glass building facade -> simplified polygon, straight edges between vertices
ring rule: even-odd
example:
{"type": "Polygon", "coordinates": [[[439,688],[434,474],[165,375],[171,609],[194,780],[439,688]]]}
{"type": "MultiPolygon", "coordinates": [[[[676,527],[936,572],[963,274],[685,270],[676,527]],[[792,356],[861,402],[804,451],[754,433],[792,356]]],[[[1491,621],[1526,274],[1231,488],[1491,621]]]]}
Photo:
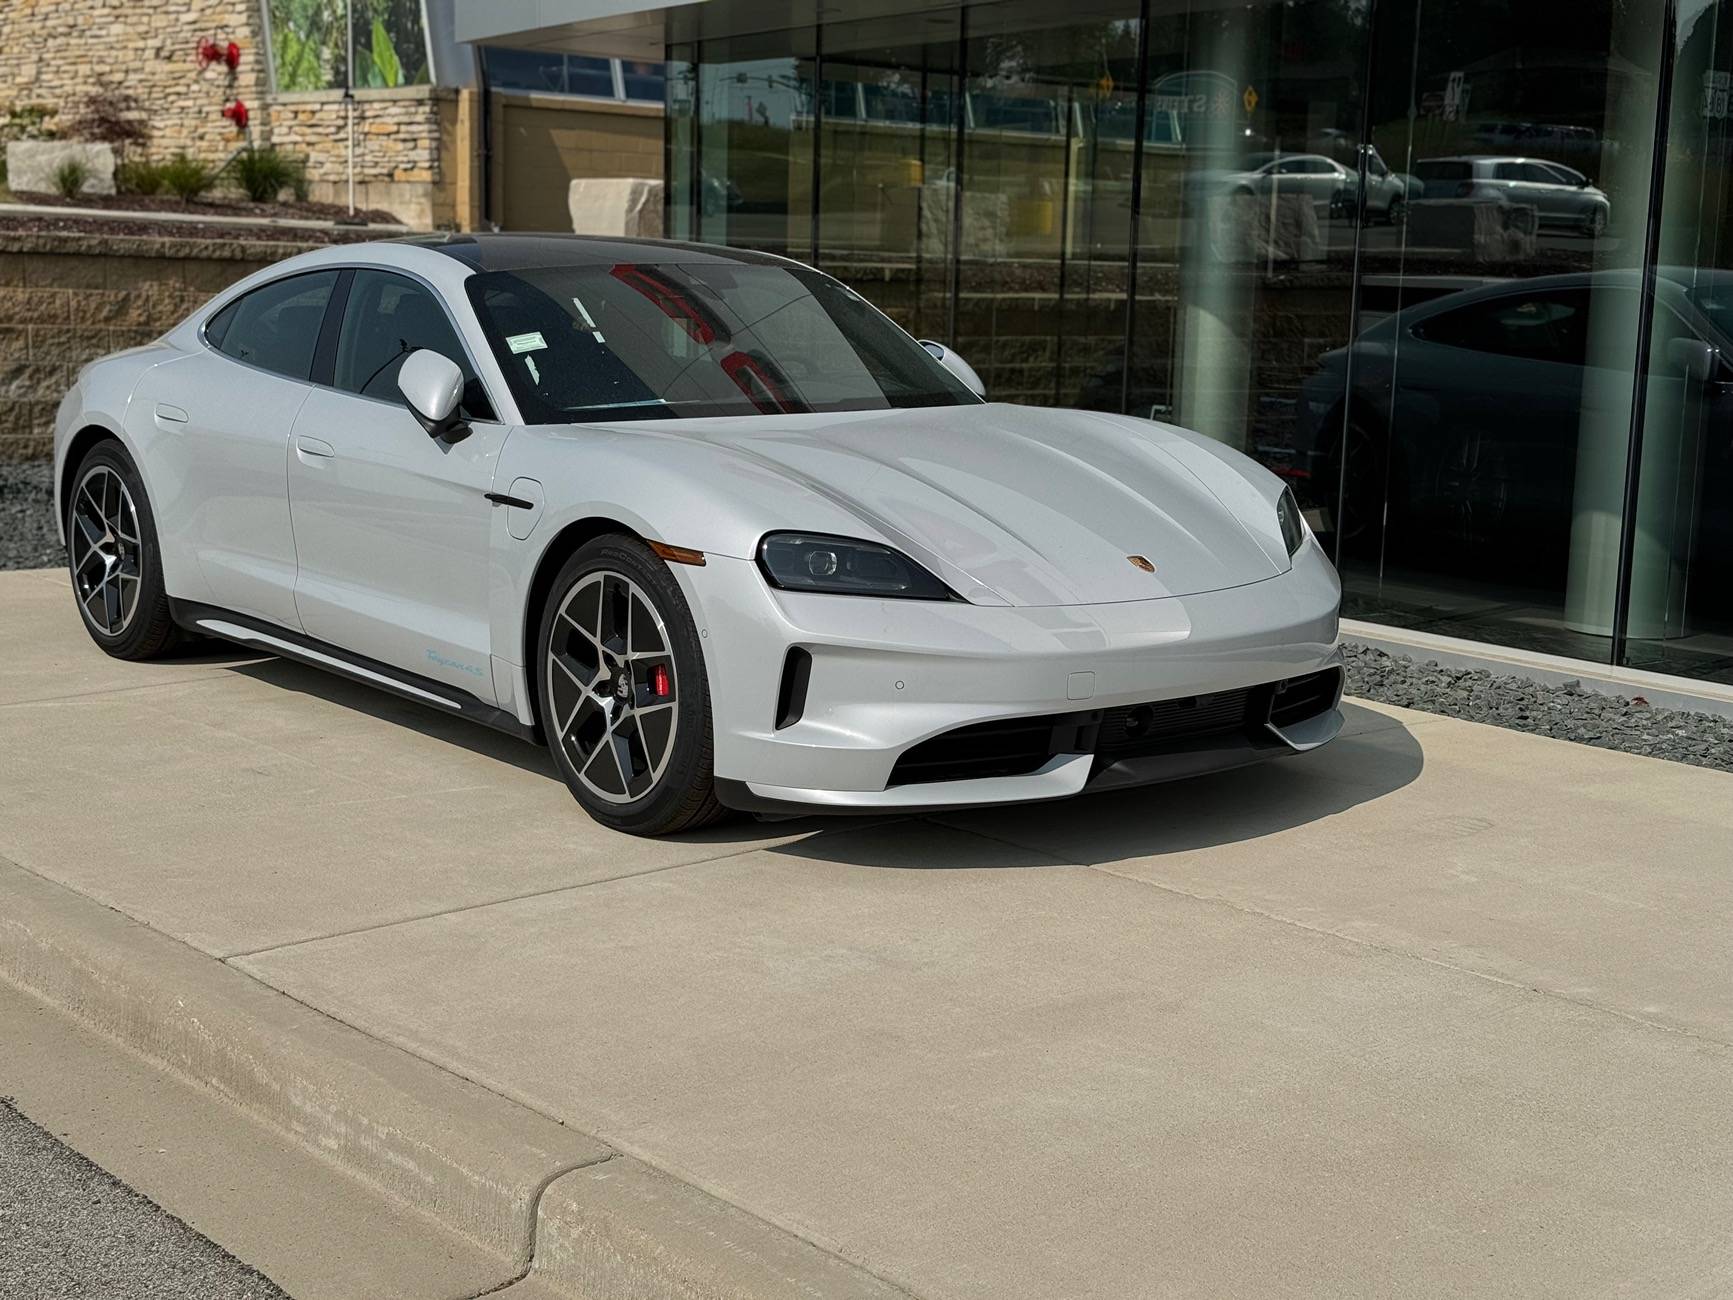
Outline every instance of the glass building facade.
{"type": "Polygon", "coordinates": [[[978,369],[993,399],[1127,412],[1186,425],[1244,450],[1290,481],[1342,572],[1350,618],[1733,682],[1733,153],[1733,0],[1098,0],[812,6],[718,0],[667,12],[669,233],[791,255],[842,277],[916,334],[950,343],[978,369]]]}

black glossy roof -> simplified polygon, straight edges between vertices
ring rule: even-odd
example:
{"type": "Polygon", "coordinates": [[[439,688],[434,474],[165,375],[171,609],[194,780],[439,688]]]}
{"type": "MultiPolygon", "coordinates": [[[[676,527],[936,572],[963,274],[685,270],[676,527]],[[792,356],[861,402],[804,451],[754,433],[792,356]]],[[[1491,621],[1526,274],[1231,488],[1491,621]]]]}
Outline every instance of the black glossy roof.
{"type": "Polygon", "coordinates": [[[481,271],[510,271],[542,267],[584,265],[614,266],[624,263],[718,262],[755,265],[782,264],[783,260],[765,254],[720,246],[659,240],[556,234],[462,233],[408,236],[394,241],[439,251],[481,271]]]}

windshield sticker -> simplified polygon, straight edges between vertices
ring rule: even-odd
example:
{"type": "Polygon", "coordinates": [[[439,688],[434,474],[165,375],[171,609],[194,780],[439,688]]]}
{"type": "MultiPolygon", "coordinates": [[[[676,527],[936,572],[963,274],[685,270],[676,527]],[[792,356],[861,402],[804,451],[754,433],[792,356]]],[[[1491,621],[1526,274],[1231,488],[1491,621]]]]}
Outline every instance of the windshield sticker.
{"type": "Polygon", "coordinates": [[[575,307],[582,317],[597,343],[605,343],[605,338],[587,308],[579,297],[573,295],[572,300],[575,307]]]}
{"type": "Polygon", "coordinates": [[[513,354],[519,354],[546,349],[547,345],[541,332],[537,331],[507,337],[508,346],[513,354]]]}
{"type": "Polygon", "coordinates": [[[533,357],[526,357],[525,362],[533,381],[539,384],[540,380],[539,370],[534,361],[533,357]]]}

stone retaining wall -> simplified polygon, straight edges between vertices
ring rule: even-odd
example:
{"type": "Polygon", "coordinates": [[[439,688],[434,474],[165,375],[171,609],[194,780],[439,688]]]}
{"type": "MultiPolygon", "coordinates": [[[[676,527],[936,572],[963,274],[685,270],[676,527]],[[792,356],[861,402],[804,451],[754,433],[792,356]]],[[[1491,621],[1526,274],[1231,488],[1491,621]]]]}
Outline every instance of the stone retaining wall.
{"type": "Polygon", "coordinates": [[[132,94],[147,111],[150,138],[144,152],[163,159],[179,151],[214,162],[226,157],[240,140],[232,125],[221,117],[222,108],[237,97],[252,107],[261,103],[268,87],[261,5],[251,0],[0,0],[0,107],[42,103],[59,111],[62,129],[87,96],[110,88],[132,94]],[[243,56],[234,74],[220,64],[199,69],[197,55],[200,39],[239,43],[243,56]]]}
{"type": "Polygon", "coordinates": [[[21,460],[50,454],[54,413],[78,369],[98,356],[155,339],[216,292],[255,270],[310,247],[288,242],[35,233],[0,235],[0,460],[21,460]]]}

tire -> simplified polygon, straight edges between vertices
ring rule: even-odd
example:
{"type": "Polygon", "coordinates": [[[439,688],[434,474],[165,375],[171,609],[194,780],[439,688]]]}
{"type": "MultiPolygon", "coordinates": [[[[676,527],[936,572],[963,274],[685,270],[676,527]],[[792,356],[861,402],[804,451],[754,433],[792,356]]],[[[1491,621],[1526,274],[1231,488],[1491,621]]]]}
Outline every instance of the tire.
{"type": "Polygon", "coordinates": [[[655,836],[697,829],[725,815],[714,791],[712,709],[700,637],[683,595],[664,562],[635,538],[612,534],[587,542],[560,568],[539,618],[535,662],[542,727],[552,756],[574,797],[596,821],[627,834],[655,836]]]}
{"type": "MultiPolygon", "coordinates": [[[[1374,558],[1385,544],[1386,495],[1395,489],[1388,471],[1388,439],[1357,419],[1347,429],[1345,442],[1338,437],[1324,465],[1325,501],[1332,507],[1335,541],[1341,560],[1374,558]],[[1345,446],[1347,463],[1343,463],[1345,446]]],[[[1339,407],[1329,419],[1341,420],[1339,407]]]]}
{"type": "Polygon", "coordinates": [[[1606,209],[1597,207],[1585,218],[1584,235],[1591,240],[1600,238],[1606,231],[1608,224],[1608,214],[1606,209]]]}
{"type": "Polygon", "coordinates": [[[1407,217],[1407,203],[1405,199],[1399,196],[1393,198],[1388,206],[1385,216],[1386,223],[1393,228],[1399,228],[1405,225],[1407,217]]]}
{"type": "Polygon", "coordinates": [[[181,639],[171,615],[163,578],[154,515],[132,457],[118,441],[108,440],[93,447],[73,473],[66,520],[68,566],[81,619],[95,643],[112,657],[135,661],[153,658],[174,648],[181,639]]]}

